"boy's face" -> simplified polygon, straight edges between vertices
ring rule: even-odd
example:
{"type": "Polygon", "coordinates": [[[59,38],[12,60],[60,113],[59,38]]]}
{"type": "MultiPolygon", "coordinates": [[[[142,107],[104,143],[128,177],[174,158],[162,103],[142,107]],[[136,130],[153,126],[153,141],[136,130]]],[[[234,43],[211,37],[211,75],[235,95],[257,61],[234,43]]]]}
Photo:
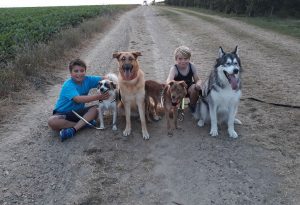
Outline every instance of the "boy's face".
{"type": "Polygon", "coordinates": [[[77,83],[80,84],[84,79],[86,73],[86,69],[83,67],[76,65],[75,65],[72,70],[70,74],[71,74],[71,78],[77,83]]]}
{"type": "Polygon", "coordinates": [[[176,63],[178,67],[183,69],[187,67],[190,61],[190,58],[184,57],[183,55],[179,54],[176,58],[176,63]]]}

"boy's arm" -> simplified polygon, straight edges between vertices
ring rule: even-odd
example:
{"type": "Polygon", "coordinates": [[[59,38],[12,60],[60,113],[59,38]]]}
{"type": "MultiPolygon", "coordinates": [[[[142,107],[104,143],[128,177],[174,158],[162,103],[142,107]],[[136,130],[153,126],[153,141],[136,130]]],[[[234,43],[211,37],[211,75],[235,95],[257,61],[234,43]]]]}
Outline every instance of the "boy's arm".
{"type": "Polygon", "coordinates": [[[193,77],[194,81],[196,84],[196,88],[200,90],[201,89],[201,85],[202,83],[198,75],[197,70],[193,65],[192,69],[193,73],[193,77]]]}
{"type": "Polygon", "coordinates": [[[170,69],[168,77],[166,81],[168,83],[173,80],[174,80],[175,76],[175,70],[173,65],[170,69]]]}
{"type": "Polygon", "coordinates": [[[94,95],[89,95],[87,96],[83,95],[74,97],[73,100],[74,101],[77,103],[87,103],[98,100],[104,100],[108,98],[109,98],[109,93],[107,92],[108,93],[100,94],[98,93],[94,95]]]}

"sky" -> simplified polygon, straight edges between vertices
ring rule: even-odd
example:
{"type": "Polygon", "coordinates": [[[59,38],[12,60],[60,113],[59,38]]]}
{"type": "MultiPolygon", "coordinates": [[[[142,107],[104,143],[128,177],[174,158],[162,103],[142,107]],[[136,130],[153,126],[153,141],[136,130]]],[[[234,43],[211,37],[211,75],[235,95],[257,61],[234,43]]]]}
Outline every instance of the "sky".
{"type": "MultiPolygon", "coordinates": [[[[49,0],[45,1],[41,0],[0,0],[0,8],[7,7],[30,7],[51,6],[64,6],[85,5],[96,5],[115,4],[142,4],[144,0],[49,0]]],[[[148,3],[152,2],[152,0],[147,0],[148,3]]]]}

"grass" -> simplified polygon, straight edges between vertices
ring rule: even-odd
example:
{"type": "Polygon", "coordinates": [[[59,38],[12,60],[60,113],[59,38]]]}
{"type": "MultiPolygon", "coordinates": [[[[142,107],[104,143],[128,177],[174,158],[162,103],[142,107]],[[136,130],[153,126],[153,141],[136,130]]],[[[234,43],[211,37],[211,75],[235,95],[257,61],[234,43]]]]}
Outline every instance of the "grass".
{"type": "Polygon", "coordinates": [[[276,17],[251,17],[253,18],[247,17],[234,17],[234,18],[245,22],[259,27],[290,36],[300,39],[300,19],[296,19],[288,18],[284,19],[276,17]]]}
{"type": "MultiPolygon", "coordinates": [[[[181,8],[180,9],[196,11],[196,12],[219,16],[227,18],[231,18],[239,20],[247,23],[253,25],[275,32],[286,35],[294,37],[300,39],[300,19],[290,18],[281,18],[273,16],[274,17],[250,17],[242,15],[228,14],[223,13],[204,9],[196,8],[187,8],[179,7],[181,8]]],[[[208,17],[207,16],[206,20],[210,21],[214,21],[208,17]]]]}
{"type": "Polygon", "coordinates": [[[35,88],[39,88],[51,82],[46,82],[47,80],[51,81],[56,78],[52,77],[53,69],[58,66],[58,62],[62,60],[68,52],[82,44],[86,40],[90,38],[97,33],[102,32],[111,22],[115,15],[117,15],[134,7],[132,6],[118,6],[113,12],[98,16],[99,17],[89,18],[89,20],[84,20],[83,23],[79,24],[74,27],[71,26],[61,30],[57,33],[51,39],[46,42],[42,41],[34,42],[28,42],[14,47],[14,58],[6,62],[7,63],[0,62],[0,99],[4,99],[9,98],[17,92],[28,89],[30,87],[34,86],[35,88]]]}

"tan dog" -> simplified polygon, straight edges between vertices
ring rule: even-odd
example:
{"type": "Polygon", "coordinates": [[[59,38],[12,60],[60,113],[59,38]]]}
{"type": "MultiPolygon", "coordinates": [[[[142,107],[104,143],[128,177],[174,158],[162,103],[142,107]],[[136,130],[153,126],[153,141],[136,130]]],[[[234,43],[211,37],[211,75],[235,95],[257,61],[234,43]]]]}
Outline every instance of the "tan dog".
{"type": "Polygon", "coordinates": [[[126,122],[126,126],[124,132],[123,130],[123,135],[126,136],[130,135],[131,131],[131,109],[138,107],[139,114],[141,122],[142,134],[144,139],[149,139],[149,135],[147,130],[145,118],[145,85],[144,74],[142,70],[140,69],[139,64],[137,58],[142,54],[139,52],[113,52],[113,58],[117,58],[119,66],[119,71],[118,80],[121,97],[121,100],[124,106],[125,112],[126,122]]]}
{"type": "Polygon", "coordinates": [[[146,91],[145,98],[145,108],[146,116],[147,120],[151,122],[152,121],[149,115],[151,113],[153,117],[153,119],[157,121],[161,119],[161,117],[156,113],[158,113],[157,106],[161,103],[161,99],[163,91],[166,85],[167,84],[156,82],[158,81],[150,80],[146,80],[145,85],[145,93],[146,91]],[[153,100],[153,104],[151,103],[151,99],[153,100]]]}
{"type": "Polygon", "coordinates": [[[172,80],[172,81],[168,83],[164,90],[163,96],[163,100],[162,100],[165,112],[165,115],[167,119],[167,123],[168,135],[173,135],[173,129],[177,129],[178,128],[177,123],[178,107],[179,107],[182,100],[187,94],[187,86],[185,82],[183,81],[176,81],[172,80]],[[171,127],[171,122],[170,115],[173,115],[173,122],[171,127]]]}

